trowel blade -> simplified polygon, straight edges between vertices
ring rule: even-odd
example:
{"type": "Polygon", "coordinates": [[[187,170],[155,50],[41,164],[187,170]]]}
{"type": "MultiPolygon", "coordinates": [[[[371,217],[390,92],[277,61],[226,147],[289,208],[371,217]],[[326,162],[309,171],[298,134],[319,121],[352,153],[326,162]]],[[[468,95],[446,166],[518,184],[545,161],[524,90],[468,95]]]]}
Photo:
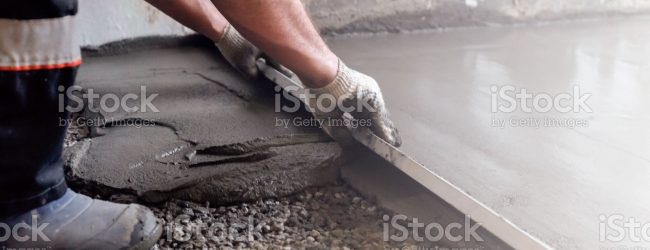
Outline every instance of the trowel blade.
{"type": "MultiPolygon", "coordinates": [[[[377,136],[368,129],[348,127],[355,140],[367,147],[381,157],[397,166],[401,168],[400,166],[409,167],[418,166],[423,167],[414,160],[407,156],[397,148],[377,136]]],[[[304,87],[296,77],[290,78],[273,67],[265,63],[264,60],[258,60],[257,65],[258,69],[270,80],[282,88],[289,93],[300,99],[304,102],[302,93],[304,93],[304,87]]],[[[347,120],[355,119],[348,114],[343,118],[347,120]]]]}
{"type": "MultiPolygon", "coordinates": [[[[277,69],[270,65],[266,64],[265,59],[259,59],[256,63],[258,69],[265,77],[279,86],[289,93],[293,95],[298,98],[302,97],[301,93],[304,93],[304,87],[298,78],[294,75],[290,77],[284,74],[277,69]]],[[[305,101],[301,98],[301,101],[305,101]]]]}
{"type": "MultiPolygon", "coordinates": [[[[305,101],[302,94],[305,92],[305,88],[295,76],[290,78],[272,66],[266,64],[264,60],[262,59],[257,61],[257,66],[264,76],[282,88],[289,93],[298,98],[305,103],[305,101]]],[[[352,132],[356,140],[377,153],[379,155],[392,162],[384,157],[384,154],[378,152],[384,152],[388,150],[397,150],[401,155],[405,155],[400,151],[377,136],[369,130],[352,129],[351,126],[347,128],[352,132]]],[[[343,119],[349,120],[354,119],[350,114],[347,114],[343,119]]]]}

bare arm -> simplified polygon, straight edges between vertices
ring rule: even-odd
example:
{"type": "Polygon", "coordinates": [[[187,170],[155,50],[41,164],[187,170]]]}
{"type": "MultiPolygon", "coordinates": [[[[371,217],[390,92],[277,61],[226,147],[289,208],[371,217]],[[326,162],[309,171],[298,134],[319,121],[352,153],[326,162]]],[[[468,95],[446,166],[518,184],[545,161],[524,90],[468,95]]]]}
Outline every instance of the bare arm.
{"type": "Polygon", "coordinates": [[[217,7],[236,28],[249,40],[276,61],[293,71],[310,87],[321,87],[326,85],[334,79],[337,72],[338,58],[326,45],[313,25],[300,0],[212,0],[217,7]]]}
{"type": "Polygon", "coordinates": [[[224,31],[228,24],[228,22],[222,14],[218,10],[210,0],[148,0],[146,1],[182,24],[193,30],[202,34],[216,42],[223,36],[224,31]]]}
{"type": "Polygon", "coordinates": [[[295,73],[310,87],[323,87],[332,81],[337,73],[338,59],[336,55],[331,52],[314,27],[303,6],[299,0],[211,0],[157,0],[146,0],[151,4],[184,25],[206,36],[215,42],[219,41],[230,21],[249,40],[276,61],[290,69],[295,73]]]}

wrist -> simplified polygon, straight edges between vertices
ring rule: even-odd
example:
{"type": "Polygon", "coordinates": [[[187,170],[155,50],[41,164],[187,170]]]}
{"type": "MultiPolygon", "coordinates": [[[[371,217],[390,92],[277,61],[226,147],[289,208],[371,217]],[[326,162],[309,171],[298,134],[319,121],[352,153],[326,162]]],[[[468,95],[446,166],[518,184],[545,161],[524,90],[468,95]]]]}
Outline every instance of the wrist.
{"type": "Polygon", "coordinates": [[[334,81],[336,77],[339,72],[340,60],[337,56],[330,52],[328,56],[320,56],[316,58],[312,58],[308,59],[306,65],[305,63],[303,67],[307,69],[302,72],[299,70],[293,71],[298,74],[300,78],[306,86],[313,89],[325,87],[334,81]]]}
{"type": "Polygon", "coordinates": [[[354,92],[356,88],[351,70],[339,59],[337,61],[337,68],[336,73],[333,80],[326,84],[321,87],[311,89],[314,94],[319,95],[327,93],[332,95],[337,99],[345,96],[350,94],[354,92]]]}
{"type": "Polygon", "coordinates": [[[222,31],[216,31],[220,33],[216,38],[217,38],[216,40],[212,39],[215,43],[216,44],[222,43],[225,39],[229,39],[226,37],[230,35],[228,34],[233,31],[230,30],[233,29],[232,25],[229,23],[228,23],[220,30],[222,31]]]}
{"type": "Polygon", "coordinates": [[[210,39],[216,43],[222,39],[225,36],[226,30],[230,25],[231,24],[227,23],[218,27],[213,27],[213,33],[210,39]]]}
{"type": "Polygon", "coordinates": [[[234,52],[239,50],[251,44],[235,29],[235,27],[229,24],[225,27],[223,36],[214,44],[221,50],[222,53],[229,53],[234,52]]]}

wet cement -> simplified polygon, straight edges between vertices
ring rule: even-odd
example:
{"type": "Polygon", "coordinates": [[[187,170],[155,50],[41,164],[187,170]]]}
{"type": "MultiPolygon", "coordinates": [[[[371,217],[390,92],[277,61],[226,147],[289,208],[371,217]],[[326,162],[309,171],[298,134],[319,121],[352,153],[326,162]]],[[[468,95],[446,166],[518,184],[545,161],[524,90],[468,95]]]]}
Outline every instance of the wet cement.
{"type": "MultiPolygon", "coordinates": [[[[599,242],[600,215],[619,214],[642,223],[650,223],[650,202],[647,198],[650,172],[650,102],[646,96],[650,89],[650,17],[630,18],[521,27],[465,29],[434,33],[339,39],[329,41],[332,48],[350,66],[375,77],[380,83],[393,118],[403,137],[403,151],[539,239],[558,249],[597,249],[601,247],[639,246],[648,247],[650,242],[632,242],[629,236],[620,242],[599,242]],[[491,111],[491,88],[494,84],[499,87],[509,85],[536,93],[546,93],[552,96],[572,92],[577,85],[581,93],[592,93],[587,103],[593,112],[563,113],[554,111],[526,113],[520,109],[511,113],[491,111]],[[586,127],[495,126],[492,121],[518,118],[541,119],[550,118],[588,122],[586,127]]],[[[617,235],[610,229],[609,234],[617,235]]]]}
{"type": "MultiPolygon", "coordinates": [[[[120,55],[87,58],[80,70],[77,83],[87,92],[91,90],[100,96],[111,94],[122,97],[130,93],[140,95],[142,87],[146,87],[147,95],[157,94],[151,103],[160,112],[154,112],[150,106],[147,112],[128,112],[122,109],[92,112],[87,109],[80,116],[101,124],[90,129],[90,137],[76,143],[66,151],[70,176],[91,185],[114,189],[138,195],[146,201],[158,202],[173,198],[202,202],[209,201],[215,205],[289,195],[305,188],[336,182],[342,158],[341,149],[316,127],[276,126],[276,119],[310,118],[310,114],[302,112],[292,114],[275,111],[274,86],[271,82],[244,79],[220,58],[215,48],[184,47],[171,49],[156,49],[120,55]]],[[[128,104],[140,107],[140,100],[129,100],[128,104]]]]}

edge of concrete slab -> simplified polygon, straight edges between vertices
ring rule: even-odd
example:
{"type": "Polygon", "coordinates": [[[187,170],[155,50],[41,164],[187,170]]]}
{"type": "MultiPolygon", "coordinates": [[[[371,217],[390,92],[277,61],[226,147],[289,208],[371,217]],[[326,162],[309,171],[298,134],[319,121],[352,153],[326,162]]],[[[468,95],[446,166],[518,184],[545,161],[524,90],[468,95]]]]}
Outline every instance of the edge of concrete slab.
{"type": "MultiPolygon", "coordinates": [[[[353,161],[346,163],[341,170],[342,179],[365,196],[374,198],[383,206],[396,212],[420,219],[424,223],[439,222],[445,223],[462,222],[466,214],[474,222],[480,224],[483,230],[478,233],[486,240],[464,243],[473,246],[482,246],[488,249],[552,249],[549,245],[517,226],[441,177],[422,166],[411,166],[407,168],[398,168],[369,150],[364,148],[357,154],[361,156],[353,161]]],[[[438,242],[444,245],[457,244],[457,242],[438,242]]]]}

